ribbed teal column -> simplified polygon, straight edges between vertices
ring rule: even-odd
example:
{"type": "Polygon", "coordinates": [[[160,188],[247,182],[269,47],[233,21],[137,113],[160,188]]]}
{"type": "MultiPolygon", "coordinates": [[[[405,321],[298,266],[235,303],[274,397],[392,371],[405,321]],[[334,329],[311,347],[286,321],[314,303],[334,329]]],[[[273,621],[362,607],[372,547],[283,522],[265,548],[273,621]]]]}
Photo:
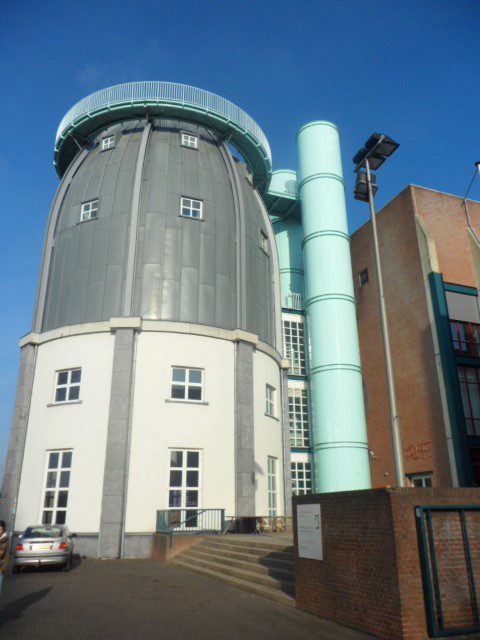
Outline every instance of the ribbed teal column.
{"type": "Polygon", "coordinates": [[[305,271],[305,303],[310,341],[310,354],[311,430],[313,442],[315,489],[317,493],[370,488],[369,462],[353,283],[338,130],[331,122],[318,121],[306,124],[297,133],[299,160],[299,189],[304,237],[302,241],[305,271]]]}
{"type": "Polygon", "coordinates": [[[303,300],[304,292],[304,268],[301,244],[303,233],[301,223],[299,219],[290,216],[282,220],[275,221],[273,225],[279,260],[280,276],[280,284],[282,300],[282,306],[287,306],[286,301],[287,296],[294,294],[300,294],[303,300]]]}

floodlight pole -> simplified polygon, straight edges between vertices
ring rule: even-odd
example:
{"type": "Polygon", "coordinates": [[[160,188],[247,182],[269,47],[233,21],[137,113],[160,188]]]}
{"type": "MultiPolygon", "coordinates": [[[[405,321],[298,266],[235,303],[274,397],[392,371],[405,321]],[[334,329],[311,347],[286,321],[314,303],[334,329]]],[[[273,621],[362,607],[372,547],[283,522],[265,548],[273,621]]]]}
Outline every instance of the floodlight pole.
{"type": "Polygon", "coordinates": [[[366,173],[369,205],[370,211],[376,269],[378,285],[378,293],[385,362],[388,393],[390,409],[390,421],[393,451],[396,485],[401,488],[406,486],[403,461],[403,452],[401,440],[401,432],[397,406],[389,337],[388,323],[385,302],[382,271],[380,257],[372,186],[369,160],[367,157],[364,162],[366,173]]]}

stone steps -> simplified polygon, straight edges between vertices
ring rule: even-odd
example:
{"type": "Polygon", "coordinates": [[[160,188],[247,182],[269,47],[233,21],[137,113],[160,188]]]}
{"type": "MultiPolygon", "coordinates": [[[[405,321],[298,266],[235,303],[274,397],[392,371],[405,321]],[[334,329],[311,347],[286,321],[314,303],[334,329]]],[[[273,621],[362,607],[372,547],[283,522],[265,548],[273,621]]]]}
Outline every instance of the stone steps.
{"type": "Polygon", "coordinates": [[[173,563],[186,569],[194,571],[283,604],[294,606],[294,588],[293,555],[290,546],[280,542],[237,539],[234,534],[230,536],[208,537],[198,544],[173,557],[173,563]]]}

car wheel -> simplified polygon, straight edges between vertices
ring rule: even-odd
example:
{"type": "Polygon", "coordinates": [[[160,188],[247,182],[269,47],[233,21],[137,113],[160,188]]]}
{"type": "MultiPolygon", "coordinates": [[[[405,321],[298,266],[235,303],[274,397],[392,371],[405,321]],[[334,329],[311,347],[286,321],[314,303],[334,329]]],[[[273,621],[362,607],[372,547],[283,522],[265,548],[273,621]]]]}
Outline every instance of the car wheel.
{"type": "Polygon", "coordinates": [[[62,567],[62,571],[67,572],[71,569],[72,561],[72,556],[69,556],[68,560],[62,567]]]}

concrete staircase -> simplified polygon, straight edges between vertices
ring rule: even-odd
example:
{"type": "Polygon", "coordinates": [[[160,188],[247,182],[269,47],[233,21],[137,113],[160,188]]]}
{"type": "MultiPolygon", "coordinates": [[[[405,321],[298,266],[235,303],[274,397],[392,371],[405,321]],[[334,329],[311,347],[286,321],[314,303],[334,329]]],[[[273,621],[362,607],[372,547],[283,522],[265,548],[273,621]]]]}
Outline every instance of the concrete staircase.
{"type": "Polygon", "coordinates": [[[221,581],[287,605],[294,606],[294,596],[293,551],[292,546],[282,541],[277,542],[260,536],[237,536],[233,534],[221,536],[209,536],[197,545],[191,547],[171,559],[174,564],[221,581]]]}

